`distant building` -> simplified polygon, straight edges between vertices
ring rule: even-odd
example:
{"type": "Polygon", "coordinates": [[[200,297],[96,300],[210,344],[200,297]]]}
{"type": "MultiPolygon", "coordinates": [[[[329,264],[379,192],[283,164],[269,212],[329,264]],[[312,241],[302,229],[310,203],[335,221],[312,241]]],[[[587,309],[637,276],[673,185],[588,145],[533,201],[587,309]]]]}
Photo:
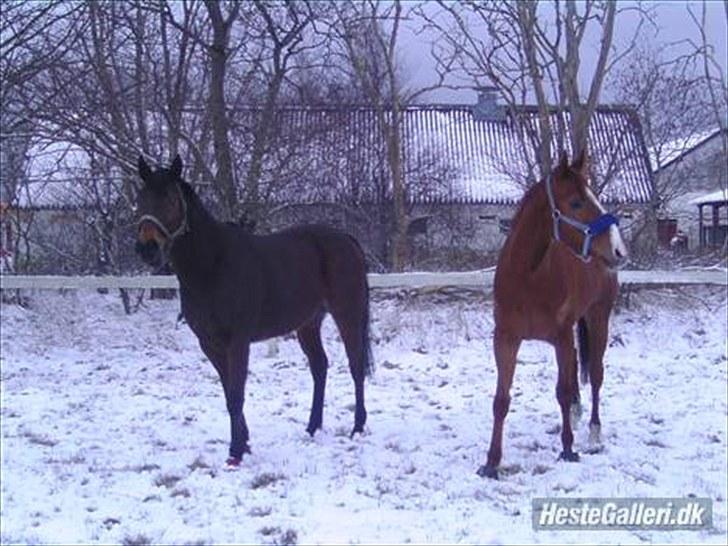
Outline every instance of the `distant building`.
{"type": "MultiPolygon", "coordinates": [[[[402,111],[403,171],[407,188],[413,268],[461,269],[492,265],[506,236],[520,198],[537,177],[531,166],[536,155],[534,139],[537,111],[529,106],[515,113],[507,110],[486,93],[476,105],[424,105],[408,107],[402,111]]],[[[275,145],[266,158],[258,194],[264,204],[266,229],[302,222],[319,221],[341,226],[361,239],[375,270],[386,262],[391,221],[391,183],[386,162],[386,148],[375,110],[367,107],[280,108],[275,121],[275,145]]],[[[637,221],[652,195],[653,179],[638,119],[632,108],[603,106],[597,109],[589,134],[590,163],[595,185],[606,207],[618,210],[628,237],[631,224],[637,221]]],[[[8,203],[12,208],[41,207],[50,211],[74,202],[75,207],[86,206],[78,197],[78,181],[64,187],[76,197],[63,196],[63,182],[40,186],[35,198],[8,203]]],[[[232,117],[237,165],[246,167],[257,110],[236,110],[232,117]]]]}
{"type": "MultiPolygon", "coordinates": [[[[536,108],[526,108],[514,115],[496,104],[483,105],[488,99],[487,95],[476,105],[425,105],[406,108],[402,114],[403,164],[412,221],[410,230],[415,268],[465,268],[492,265],[510,227],[510,221],[524,192],[537,177],[528,167],[535,155],[536,108]]],[[[272,195],[281,206],[273,224],[284,225],[295,220],[305,221],[314,218],[334,218],[367,242],[368,249],[379,256],[386,256],[383,237],[376,231],[388,228],[389,220],[386,213],[391,202],[391,185],[385,159],[385,145],[372,108],[289,108],[280,111],[278,117],[278,140],[284,144],[306,135],[299,147],[298,157],[307,158],[308,166],[297,174],[299,183],[272,195]],[[364,211],[364,221],[357,221],[357,212],[364,211]]],[[[618,209],[629,238],[630,228],[650,201],[653,180],[638,118],[630,108],[604,106],[597,109],[590,132],[590,148],[592,172],[602,200],[608,208],[618,209]]],[[[247,118],[243,111],[238,121],[244,126],[247,118]]]]}
{"type": "Polygon", "coordinates": [[[662,204],[663,215],[658,221],[658,233],[661,244],[666,247],[676,236],[684,238],[688,249],[694,250],[703,247],[719,247],[724,244],[728,222],[728,204],[725,197],[728,186],[728,158],[723,147],[722,139],[728,135],[728,130],[713,130],[675,141],[666,147],[666,154],[660,167],[655,170],[654,177],[659,186],[675,188],[668,193],[667,201],[662,204]]]}

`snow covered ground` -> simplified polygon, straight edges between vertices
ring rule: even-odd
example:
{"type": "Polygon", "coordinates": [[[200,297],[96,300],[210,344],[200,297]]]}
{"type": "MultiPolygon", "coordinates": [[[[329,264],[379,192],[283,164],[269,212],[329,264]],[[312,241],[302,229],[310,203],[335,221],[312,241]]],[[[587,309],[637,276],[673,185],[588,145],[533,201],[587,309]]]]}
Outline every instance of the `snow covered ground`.
{"type": "MultiPolygon", "coordinates": [[[[266,543],[387,542],[544,543],[727,542],[727,378],[725,289],[649,290],[631,296],[630,306],[613,316],[602,405],[605,450],[575,464],[557,462],[559,413],[554,394],[556,368],[550,347],[531,341],[521,348],[506,431],[502,480],[483,480],[474,473],[484,459],[491,428],[495,368],[491,352],[492,310],[488,299],[431,296],[375,298],[372,311],[376,374],[367,385],[368,432],[350,441],[348,433],[353,423],[353,386],[333,322],[325,321],[325,343],[331,364],[322,432],[311,440],[305,432],[312,389],[306,362],[294,339],[258,344],[253,348],[246,404],[253,453],[236,472],[223,470],[228,444],[228,418],[218,378],[185,325],[176,326],[178,301],[151,301],[133,316],[124,316],[118,297],[90,292],[36,293],[28,309],[2,304],[2,362],[1,543],[266,543]],[[685,497],[690,495],[713,498],[714,528],[707,532],[533,531],[531,525],[531,498],[547,496],[685,497]]],[[[576,432],[575,448],[583,453],[588,435],[588,391],[583,391],[587,411],[576,432]]]]}

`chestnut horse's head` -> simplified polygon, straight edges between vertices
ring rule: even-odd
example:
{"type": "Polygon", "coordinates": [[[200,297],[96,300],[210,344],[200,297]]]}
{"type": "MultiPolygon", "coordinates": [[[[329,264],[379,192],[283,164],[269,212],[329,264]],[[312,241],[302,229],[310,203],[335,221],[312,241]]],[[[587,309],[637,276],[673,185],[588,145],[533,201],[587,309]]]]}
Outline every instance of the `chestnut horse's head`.
{"type": "Polygon", "coordinates": [[[563,154],[559,165],[552,172],[544,183],[545,184],[553,221],[553,237],[568,246],[573,252],[586,261],[592,258],[599,258],[612,268],[626,261],[628,253],[619,230],[617,217],[605,210],[590,187],[584,152],[570,165],[567,156],[563,154]]]}
{"type": "Polygon", "coordinates": [[[138,172],[144,184],[137,197],[138,229],[138,239],[136,245],[136,251],[147,264],[158,268],[166,262],[168,250],[176,239],[187,231],[187,205],[182,192],[181,184],[182,161],[177,155],[169,169],[160,168],[153,172],[141,155],[138,162],[138,172]]]}

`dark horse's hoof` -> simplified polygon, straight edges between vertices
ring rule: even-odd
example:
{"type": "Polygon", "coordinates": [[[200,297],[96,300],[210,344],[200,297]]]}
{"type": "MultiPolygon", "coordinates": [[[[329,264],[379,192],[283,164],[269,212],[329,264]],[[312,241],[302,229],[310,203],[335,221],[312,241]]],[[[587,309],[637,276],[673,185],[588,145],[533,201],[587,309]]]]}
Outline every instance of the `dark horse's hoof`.
{"type": "Polygon", "coordinates": [[[484,465],[477,470],[478,477],[479,475],[482,479],[486,477],[492,479],[498,480],[498,472],[496,468],[492,466],[484,465]]]}
{"type": "Polygon", "coordinates": [[[313,438],[316,432],[316,431],[322,428],[321,426],[317,426],[313,427],[312,426],[308,426],[306,429],[306,432],[313,438]]]}
{"type": "Polygon", "coordinates": [[[580,458],[578,453],[574,452],[562,452],[559,456],[559,460],[563,460],[569,462],[579,462],[580,458]]]}
{"type": "Polygon", "coordinates": [[[353,438],[357,433],[362,434],[364,433],[363,426],[364,425],[359,425],[354,427],[350,435],[350,439],[354,439],[353,438]]]}
{"type": "Polygon", "coordinates": [[[239,457],[234,457],[230,456],[226,461],[226,466],[229,468],[236,468],[240,466],[242,459],[239,457]]]}

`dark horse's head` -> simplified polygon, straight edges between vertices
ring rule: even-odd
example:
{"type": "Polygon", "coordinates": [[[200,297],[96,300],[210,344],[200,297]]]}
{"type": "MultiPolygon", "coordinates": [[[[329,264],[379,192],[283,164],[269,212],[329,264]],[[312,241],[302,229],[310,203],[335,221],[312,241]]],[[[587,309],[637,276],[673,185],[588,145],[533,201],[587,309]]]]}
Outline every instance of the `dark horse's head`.
{"type": "Polygon", "coordinates": [[[619,230],[617,217],[606,212],[590,186],[584,152],[569,164],[566,154],[562,155],[559,165],[555,168],[545,182],[552,218],[553,237],[567,245],[573,252],[586,261],[596,257],[611,267],[619,265],[627,259],[627,250],[619,230]]]}
{"type": "Polygon", "coordinates": [[[136,251],[147,264],[157,268],[165,264],[167,253],[175,239],[187,231],[187,205],[182,192],[181,183],[182,161],[177,155],[169,168],[161,168],[153,171],[141,155],[138,162],[138,172],[144,183],[137,197],[138,231],[138,239],[136,245],[136,251]]]}

